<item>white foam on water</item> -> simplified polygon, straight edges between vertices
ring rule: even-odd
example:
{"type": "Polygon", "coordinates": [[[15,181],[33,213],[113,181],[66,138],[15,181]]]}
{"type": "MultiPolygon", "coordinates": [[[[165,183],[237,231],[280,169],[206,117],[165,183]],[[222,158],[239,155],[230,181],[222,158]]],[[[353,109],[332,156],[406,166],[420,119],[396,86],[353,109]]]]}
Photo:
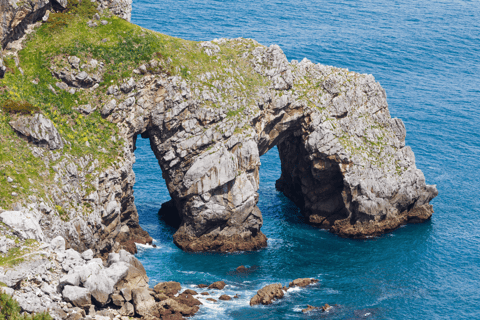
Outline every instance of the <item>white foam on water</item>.
{"type": "Polygon", "coordinates": [[[298,306],[295,306],[292,310],[295,312],[302,312],[303,308],[297,305],[298,306]]]}
{"type": "Polygon", "coordinates": [[[297,292],[301,291],[303,289],[300,287],[295,287],[291,288],[288,288],[286,294],[290,293],[297,292]]]}

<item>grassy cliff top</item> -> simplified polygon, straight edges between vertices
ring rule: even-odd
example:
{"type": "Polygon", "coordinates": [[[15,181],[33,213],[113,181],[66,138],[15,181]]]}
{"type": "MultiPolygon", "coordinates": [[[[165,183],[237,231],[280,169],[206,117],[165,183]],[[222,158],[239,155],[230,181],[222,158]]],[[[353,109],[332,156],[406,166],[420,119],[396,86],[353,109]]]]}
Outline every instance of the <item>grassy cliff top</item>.
{"type": "MultiPolygon", "coordinates": [[[[250,94],[264,84],[264,79],[252,70],[251,66],[243,59],[238,59],[251,46],[259,45],[252,40],[240,41],[237,49],[235,41],[217,44],[222,51],[209,55],[200,43],[172,37],[141,28],[105,11],[100,14],[91,1],[70,1],[66,12],[50,13],[48,21],[37,25],[33,32],[24,37],[21,51],[4,50],[4,60],[8,71],[0,82],[0,199],[0,206],[7,210],[14,203],[29,196],[44,198],[48,193],[49,184],[54,183],[54,171],[52,167],[66,156],[75,159],[91,156],[99,161],[99,168],[105,168],[113,164],[121,156],[123,141],[119,139],[116,125],[102,118],[98,111],[86,116],[77,111],[78,106],[89,104],[99,109],[108,101],[107,88],[112,85],[118,85],[132,77],[136,79],[143,77],[134,69],[155,59],[159,67],[149,72],[170,76],[178,75],[188,83],[194,82],[200,87],[214,89],[212,82],[216,80],[226,80],[230,77],[235,77],[235,92],[230,91],[225,95],[237,99],[242,98],[249,99],[250,94]],[[46,151],[53,160],[48,164],[32,153],[32,145],[19,138],[8,123],[20,115],[14,110],[23,107],[23,113],[40,112],[52,121],[66,143],[64,149],[57,151],[46,151]],[[101,79],[98,87],[91,89],[79,89],[74,93],[61,89],[56,85],[62,81],[55,77],[52,72],[64,70],[69,64],[68,59],[73,56],[78,57],[80,66],[92,73],[98,74],[101,79]],[[92,21],[96,23],[96,27],[88,26],[92,21]],[[99,21],[93,18],[99,13],[99,21]],[[14,182],[6,182],[9,176],[14,182]],[[203,76],[212,72],[214,76],[203,76]]],[[[234,116],[239,112],[233,111],[229,114],[234,116]]]]}

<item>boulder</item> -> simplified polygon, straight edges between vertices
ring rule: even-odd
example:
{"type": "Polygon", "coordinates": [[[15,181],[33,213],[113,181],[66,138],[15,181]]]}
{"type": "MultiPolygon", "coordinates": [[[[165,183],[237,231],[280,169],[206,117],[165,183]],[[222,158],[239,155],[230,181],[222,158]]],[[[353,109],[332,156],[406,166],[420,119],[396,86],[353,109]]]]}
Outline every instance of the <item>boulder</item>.
{"type": "Polygon", "coordinates": [[[311,284],[318,283],[319,281],[318,279],[310,278],[298,278],[289,283],[289,288],[298,287],[305,287],[311,284]]]}
{"type": "Polygon", "coordinates": [[[63,141],[52,121],[46,118],[42,114],[38,113],[33,116],[20,116],[15,120],[10,121],[9,123],[12,128],[23,137],[37,145],[44,147],[48,147],[50,150],[63,149],[63,141]]]}
{"type": "Polygon", "coordinates": [[[94,298],[96,302],[102,306],[105,306],[110,300],[110,296],[114,291],[114,287],[115,283],[107,274],[103,268],[97,273],[90,276],[83,284],[86,289],[91,293],[92,298],[94,298]]]}
{"type": "Polygon", "coordinates": [[[187,305],[181,303],[173,299],[169,298],[169,299],[159,302],[157,306],[159,315],[164,318],[170,317],[178,315],[185,316],[193,316],[200,308],[196,305],[191,307],[187,305]]]}
{"type": "Polygon", "coordinates": [[[117,105],[117,101],[114,99],[113,99],[106,103],[105,104],[101,110],[101,115],[104,117],[106,117],[111,114],[117,105]]]}
{"type": "Polygon", "coordinates": [[[65,239],[61,236],[57,236],[57,237],[51,240],[50,243],[50,248],[55,252],[61,252],[65,251],[65,239]]]}
{"type": "Polygon", "coordinates": [[[187,289],[181,293],[184,294],[196,295],[199,294],[195,291],[191,289],[187,289]]]}
{"type": "Polygon", "coordinates": [[[62,295],[65,300],[70,302],[74,305],[81,308],[87,308],[92,304],[91,301],[91,295],[88,289],[76,286],[71,286],[67,285],[63,290],[62,295]]]}
{"type": "Polygon", "coordinates": [[[149,290],[146,288],[138,288],[132,290],[133,304],[135,308],[136,313],[142,316],[146,316],[155,313],[156,307],[156,303],[154,298],[150,294],[149,290]]]}
{"type": "Polygon", "coordinates": [[[276,283],[278,284],[274,284],[268,285],[257,291],[257,293],[250,301],[250,306],[254,306],[260,304],[267,305],[271,304],[274,300],[283,298],[284,294],[284,292],[281,283],[276,283]]]}
{"type": "Polygon", "coordinates": [[[168,282],[165,282],[159,283],[154,287],[154,291],[158,294],[162,293],[170,297],[172,297],[178,293],[181,289],[181,287],[180,283],[172,281],[168,282]]]}
{"type": "Polygon", "coordinates": [[[226,294],[222,295],[219,297],[219,301],[220,300],[228,301],[233,299],[228,295],[224,295],[226,294]]]}
{"type": "Polygon", "coordinates": [[[84,251],[81,256],[83,259],[88,261],[93,259],[94,254],[92,250],[91,249],[87,249],[89,250],[84,251]]]}
{"type": "Polygon", "coordinates": [[[125,301],[125,300],[122,295],[118,294],[113,294],[111,295],[112,303],[115,305],[119,307],[122,307],[124,305],[125,301]]]}
{"type": "Polygon", "coordinates": [[[208,286],[209,289],[214,289],[223,290],[225,286],[226,285],[224,281],[218,281],[216,282],[215,282],[208,286]]]}
{"type": "Polygon", "coordinates": [[[124,288],[119,291],[123,294],[122,295],[126,301],[130,301],[132,300],[131,289],[129,288],[124,288]]]}
{"type": "MultiPolygon", "coordinates": [[[[183,293],[178,296],[179,297],[174,297],[173,299],[180,303],[185,305],[191,307],[198,305],[202,305],[202,304],[199,299],[194,298],[192,295],[183,293]]],[[[167,299],[162,299],[162,301],[166,300],[167,299]]]]}
{"type": "Polygon", "coordinates": [[[199,288],[206,288],[209,286],[205,284],[200,284],[196,286],[199,288]]]}
{"type": "Polygon", "coordinates": [[[0,214],[0,221],[1,221],[8,226],[13,229],[14,233],[18,236],[24,239],[33,239],[39,241],[44,241],[44,235],[37,218],[33,213],[20,211],[5,211],[0,214]]]}
{"type": "Polygon", "coordinates": [[[119,311],[120,314],[124,316],[132,316],[135,314],[135,310],[133,305],[130,302],[126,302],[121,308],[119,311]]]}

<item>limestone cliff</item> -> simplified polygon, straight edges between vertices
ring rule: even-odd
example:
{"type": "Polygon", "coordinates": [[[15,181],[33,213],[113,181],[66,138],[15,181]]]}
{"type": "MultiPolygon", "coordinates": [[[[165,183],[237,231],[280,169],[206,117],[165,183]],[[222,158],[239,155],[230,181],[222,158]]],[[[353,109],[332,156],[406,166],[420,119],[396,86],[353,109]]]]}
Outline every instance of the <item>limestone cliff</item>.
{"type": "MultiPolygon", "coordinates": [[[[257,206],[258,199],[260,156],[276,145],[279,149],[283,172],[276,186],[300,207],[308,222],[342,236],[360,238],[371,237],[394,229],[407,222],[419,222],[430,218],[433,210],[429,202],[438,194],[435,186],[427,185],[421,171],[416,168],[413,152],[405,143],[406,130],[402,120],[390,117],[385,91],[372,76],[314,63],[307,60],[289,62],[278,46],[266,47],[250,39],[221,39],[198,43],[170,37],[137,27],[114,18],[115,8],[106,6],[93,16],[73,16],[71,24],[56,32],[49,29],[49,20],[25,40],[25,49],[19,51],[17,67],[25,70],[25,74],[6,74],[3,84],[11,91],[36,92],[27,98],[40,105],[43,113],[61,132],[64,148],[53,151],[29,144],[25,147],[43,162],[41,172],[52,180],[42,184],[46,194],[25,199],[16,205],[34,211],[43,226],[47,238],[62,233],[73,248],[96,248],[98,254],[130,247],[134,241],[148,241],[148,236],[139,228],[132,190],[135,179],[132,167],[137,134],[149,138],[176,208],[173,212],[181,222],[173,240],[180,248],[190,251],[229,251],[257,249],[267,245],[266,237],[261,231],[262,215],[257,206]],[[46,42],[51,36],[57,44],[42,51],[46,63],[38,65],[28,59],[28,53],[46,42]],[[65,107],[52,107],[47,101],[38,99],[38,92],[44,94],[65,107]],[[68,42],[61,37],[72,30],[80,30],[78,35],[69,34],[68,42]]],[[[14,130],[18,115],[3,118],[14,130]]]]}

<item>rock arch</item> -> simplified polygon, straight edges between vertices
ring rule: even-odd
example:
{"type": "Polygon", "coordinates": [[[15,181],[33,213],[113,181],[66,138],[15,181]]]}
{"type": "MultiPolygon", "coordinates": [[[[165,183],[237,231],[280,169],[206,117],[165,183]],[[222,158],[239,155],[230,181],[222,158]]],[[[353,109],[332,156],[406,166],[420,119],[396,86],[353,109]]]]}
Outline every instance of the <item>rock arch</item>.
{"type": "MultiPolygon", "coordinates": [[[[251,98],[252,104],[240,100],[216,109],[209,104],[221,90],[201,91],[195,83],[176,76],[147,74],[135,83],[129,82],[137,91],[131,95],[128,88],[122,92],[113,88],[109,92],[117,92],[116,98],[125,100],[118,104],[112,103],[103,114],[113,122],[117,122],[133,148],[136,134],[149,138],[151,147],[157,158],[181,223],[173,239],[179,247],[188,251],[229,251],[257,249],[266,246],[266,236],[261,232],[262,216],[257,206],[258,198],[260,156],[276,145],[279,149],[283,172],[276,187],[294,201],[302,210],[308,222],[345,237],[364,238],[387,232],[409,222],[419,222],[429,219],[434,210],[428,202],[438,194],[435,186],[426,185],[422,172],[416,168],[414,155],[410,148],[405,146],[405,127],[401,120],[390,117],[385,92],[372,76],[359,74],[345,70],[313,63],[307,60],[289,63],[279,46],[264,47],[251,40],[235,39],[222,42],[234,41],[251,49],[241,57],[250,63],[252,70],[263,77],[268,85],[258,88],[251,98]]],[[[214,42],[200,44],[208,54],[220,49],[214,42]]]]}

